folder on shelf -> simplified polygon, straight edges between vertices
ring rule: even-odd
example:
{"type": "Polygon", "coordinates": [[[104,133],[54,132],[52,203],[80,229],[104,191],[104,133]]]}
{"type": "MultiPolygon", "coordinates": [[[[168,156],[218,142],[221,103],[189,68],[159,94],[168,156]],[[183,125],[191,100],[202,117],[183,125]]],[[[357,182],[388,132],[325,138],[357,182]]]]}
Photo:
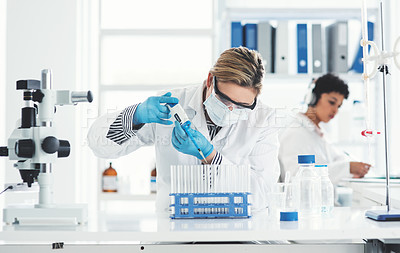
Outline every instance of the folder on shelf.
{"type": "Polygon", "coordinates": [[[348,70],[348,25],[346,21],[341,21],[333,24],[327,27],[327,55],[328,71],[335,73],[346,73],[348,70]]]}
{"type": "Polygon", "coordinates": [[[308,68],[307,47],[307,24],[297,24],[297,69],[298,73],[307,73],[308,68]]]}
{"type": "Polygon", "coordinates": [[[243,28],[241,22],[232,22],[231,25],[231,47],[236,47],[243,46],[243,28]]]}
{"type": "Polygon", "coordinates": [[[289,66],[288,59],[288,54],[289,50],[288,45],[288,21],[284,20],[280,21],[278,21],[278,22],[275,34],[276,38],[275,53],[275,73],[289,74],[288,73],[289,66]]]}
{"type": "MultiPolygon", "coordinates": [[[[355,71],[357,73],[363,73],[363,64],[362,60],[363,56],[363,49],[361,45],[360,45],[353,63],[350,69],[351,70],[355,71]]],[[[374,37],[374,23],[368,21],[367,25],[368,35],[368,39],[369,41],[373,41],[374,37]]],[[[368,50],[370,50],[370,46],[368,46],[368,50]]]]}
{"type": "Polygon", "coordinates": [[[257,28],[257,41],[258,51],[261,55],[262,56],[265,69],[266,73],[274,73],[274,67],[275,45],[275,28],[268,22],[259,22],[257,28]]]}
{"type": "Polygon", "coordinates": [[[250,24],[245,24],[243,30],[244,36],[244,44],[248,49],[257,50],[257,24],[252,24],[248,23],[250,24]]]}
{"type": "Polygon", "coordinates": [[[322,37],[322,31],[321,24],[312,24],[312,69],[313,73],[322,73],[323,71],[324,66],[323,62],[322,37]]]}

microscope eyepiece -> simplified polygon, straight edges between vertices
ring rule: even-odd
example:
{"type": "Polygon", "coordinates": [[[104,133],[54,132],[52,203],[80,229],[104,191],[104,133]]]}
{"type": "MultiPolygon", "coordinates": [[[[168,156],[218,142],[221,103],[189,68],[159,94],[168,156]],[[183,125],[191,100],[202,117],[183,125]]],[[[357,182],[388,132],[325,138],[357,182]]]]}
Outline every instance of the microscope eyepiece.
{"type": "Polygon", "coordinates": [[[93,100],[93,96],[91,91],[72,91],[71,94],[71,101],[74,103],[83,102],[87,102],[91,103],[93,100]]]}
{"type": "Polygon", "coordinates": [[[34,90],[41,89],[41,82],[38,80],[18,80],[16,83],[16,89],[19,90],[34,90]]]}
{"type": "Polygon", "coordinates": [[[0,156],[8,156],[8,147],[6,146],[2,146],[4,147],[0,147],[0,156]]]}

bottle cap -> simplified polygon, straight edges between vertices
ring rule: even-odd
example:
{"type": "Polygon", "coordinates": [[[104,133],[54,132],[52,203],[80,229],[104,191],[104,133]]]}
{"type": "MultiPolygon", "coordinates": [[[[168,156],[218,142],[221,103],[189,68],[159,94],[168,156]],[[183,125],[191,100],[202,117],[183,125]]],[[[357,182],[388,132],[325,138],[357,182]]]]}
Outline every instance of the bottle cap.
{"type": "Polygon", "coordinates": [[[315,167],[318,171],[321,176],[328,176],[329,174],[328,168],[327,165],[321,164],[317,164],[319,165],[315,165],[315,167]]]}
{"type": "Polygon", "coordinates": [[[298,221],[298,212],[293,211],[291,212],[280,212],[280,221],[298,221]]]}
{"type": "Polygon", "coordinates": [[[298,155],[298,163],[301,164],[308,164],[315,163],[315,155],[298,155]]]}

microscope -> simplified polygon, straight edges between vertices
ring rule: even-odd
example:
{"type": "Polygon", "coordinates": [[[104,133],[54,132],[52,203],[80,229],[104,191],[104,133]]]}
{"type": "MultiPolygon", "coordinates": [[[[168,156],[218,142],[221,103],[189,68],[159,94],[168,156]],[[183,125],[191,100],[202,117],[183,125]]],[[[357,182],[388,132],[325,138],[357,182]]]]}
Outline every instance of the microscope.
{"type": "Polygon", "coordinates": [[[10,207],[3,208],[3,221],[7,224],[34,224],[49,223],[56,224],[60,223],[69,224],[84,224],[87,220],[87,209],[85,205],[64,205],[54,204],[53,199],[53,183],[52,164],[58,158],[68,157],[70,153],[70,143],[66,140],[62,140],[55,137],[55,130],[52,124],[53,118],[56,111],[56,105],[75,105],[80,102],[92,102],[93,98],[91,91],[52,90],[52,75],[51,70],[45,68],[42,72],[41,81],[37,80],[18,80],[16,83],[16,90],[23,90],[23,95],[24,105],[21,111],[21,122],[20,127],[14,130],[8,140],[8,144],[4,147],[0,147],[0,156],[8,156],[10,160],[14,160],[18,161],[14,165],[19,171],[23,181],[29,188],[37,180],[39,187],[39,202],[35,205],[10,207]]]}

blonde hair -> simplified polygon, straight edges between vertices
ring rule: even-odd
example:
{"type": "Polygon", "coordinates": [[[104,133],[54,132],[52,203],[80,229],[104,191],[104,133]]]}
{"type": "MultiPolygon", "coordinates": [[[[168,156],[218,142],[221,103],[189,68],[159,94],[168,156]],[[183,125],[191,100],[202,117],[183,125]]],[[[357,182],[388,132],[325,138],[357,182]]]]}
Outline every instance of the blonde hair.
{"type": "Polygon", "coordinates": [[[226,82],[232,82],[239,85],[243,87],[250,87],[255,89],[258,95],[261,91],[262,85],[262,81],[264,74],[264,67],[262,63],[262,59],[260,54],[256,50],[251,50],[245,47],[238,47],[236,48],[231,48],[226,50],[222,53],[213,67],[210,71],[211,74],[216,77],[220,80],[226,82]]]}

